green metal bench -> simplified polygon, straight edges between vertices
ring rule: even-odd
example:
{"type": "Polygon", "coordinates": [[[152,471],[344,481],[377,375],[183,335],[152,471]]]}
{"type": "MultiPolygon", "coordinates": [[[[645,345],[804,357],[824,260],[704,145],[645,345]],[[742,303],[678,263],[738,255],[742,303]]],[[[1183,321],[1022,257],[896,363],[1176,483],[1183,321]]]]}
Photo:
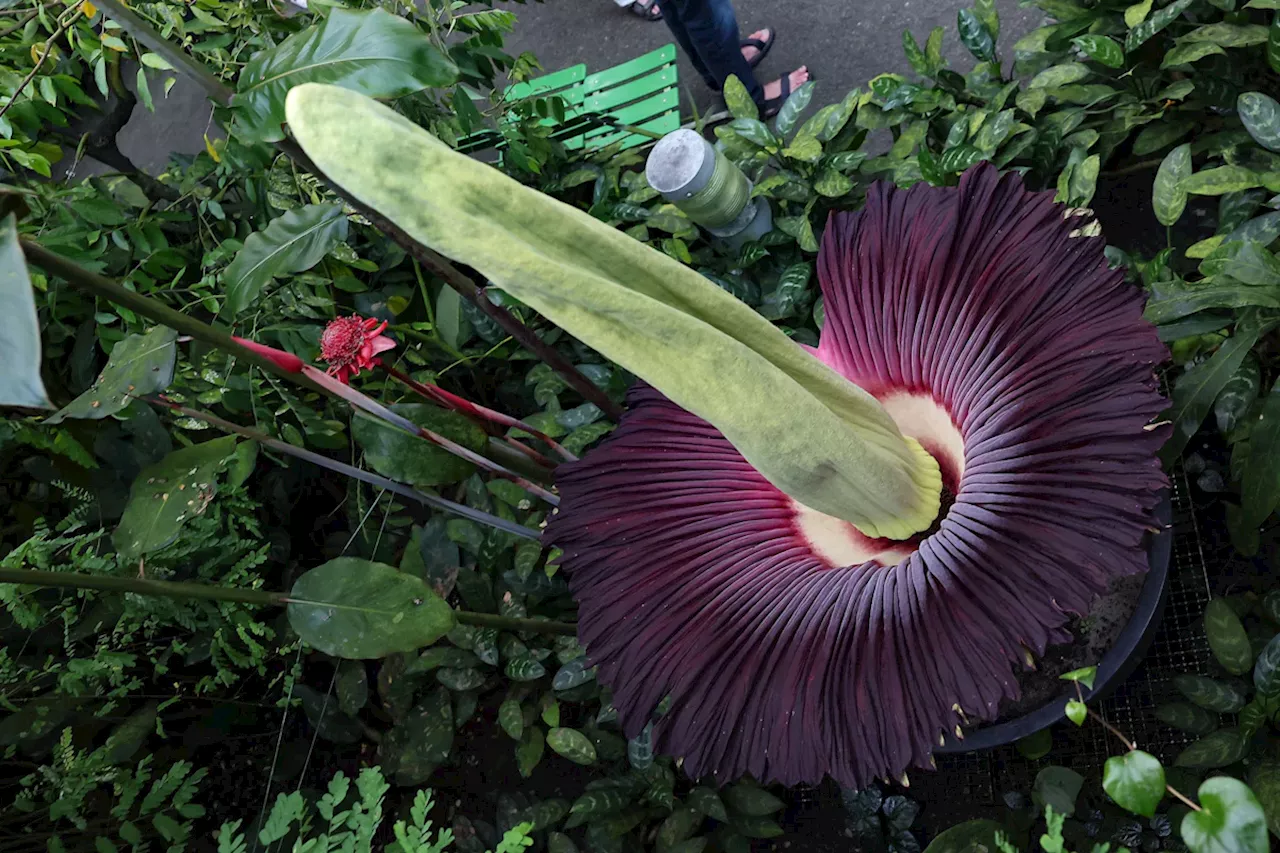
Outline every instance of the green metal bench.
{"type": "MultiPolygon", "coordinates": [[[[636,128],[659,136],[680,127],[678,79],[675,44],[669,45],[609,69],[587,75],[585,63],[509,87],[504,94],[510,100],[556,95],[564,100],[566,109],[563,123],[547,118],[543,123],[554,128],[550,135],[570,150],[593,151],[620,142],[623,150],[654,141],[654,136],[636,132],[636,128]]],[[[500,151],[507,145],[497,130],[483,130],[458,141],[458,150],[469,154],[488,149],[500,151]]]]}

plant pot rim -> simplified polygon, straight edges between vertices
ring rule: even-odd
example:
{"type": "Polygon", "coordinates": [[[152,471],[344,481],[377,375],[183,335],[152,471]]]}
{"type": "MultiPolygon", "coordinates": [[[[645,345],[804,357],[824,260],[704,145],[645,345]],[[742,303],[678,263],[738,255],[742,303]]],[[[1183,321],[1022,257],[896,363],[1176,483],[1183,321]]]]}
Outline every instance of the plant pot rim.
{"type": "MultiPolygon", "coordinates": [[[[1170,492],[1166,489],[1155,509],[1156,516],[1163,529],[1152,536],[1148,546],[1148,572],[1140,591],[1135,609],[1114,643],[1098,663],[1094,687],[1084,690],[1084,700],[1097,700],[1119,686],[1137,667],[1153,639],[1165,602],[1173,536],[1171,527],[1172,509],[1170,492]]],[[[948,734],[944,745],[935,748],[935,754],[954,754],[990,749],[1016,742],[1065,719],[1065,702],[1075,698],[1075,688],[1064,681],[1061,695],[1030,712],[967,732],[962,740],[948,734]]]]}

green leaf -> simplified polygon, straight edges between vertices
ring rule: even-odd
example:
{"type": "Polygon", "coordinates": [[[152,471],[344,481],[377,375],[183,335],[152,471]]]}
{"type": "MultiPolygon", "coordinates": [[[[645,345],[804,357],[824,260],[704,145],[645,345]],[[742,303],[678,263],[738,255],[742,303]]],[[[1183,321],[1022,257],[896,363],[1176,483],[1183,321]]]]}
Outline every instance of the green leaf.
{"type": "Polygon", "coordinates": [[[452,746],[455,729],[450,695],[443,687],[435,689],[386,735],[379,747],[379,757],[384,772],[400,785],[419,785],[426,781],[438,766],[448,759],[452,746]]]}
{"type": "Polygon", "coordinates": [[[1235,335],[1222,344],[1212,357],[1189,370],[1177,379],[1168,416],[1174,425],[1174,432],[1160,453],[1164,459],[1176,459],[1208,414],[1214,401],[1226,383],[1237,371],[1259,336],[1260,330],[1256,325],[1238,324],[1235,335]]]}
{"type": "Polygon", "coordinates": [[[588,791],[575,800],[570,810],[570,814],[582,819],[618,813],[629,806],[635,799],[632,791],[618,786],[588,791]]]}
{"type": "Polygon", "coordinates": [[[1205,735],[1219,727],[1220,721],[1217,715],[1197,705],[1186,703],[1178,702],[1164,704],[1157,707],[1155,714],[1163,722],[1173,727],[1192,734],[1205,735]]]}
{"type": "Polygon", "coordinates": [[[1226,51],[1219,45],[1207,42],[1180,44],[1171,49],[1165,54],[1160,67],[1166,69],[1185,64],[1189,64],[1211,55],[1225,55],[1226,51]]]}
{"type": "Polygon", "coordinates": [[[1049,754],[1053,746],[1052,732],[1046,728],[1017,740],[1016,745],[1019,753],[1028,760],[1035,761],[1049,754]]]}
{"type": "Polygon", "coordinates": [[[294,695],[300,698],[304,713],[319,737],[338,744],[349,744],[358,742],[363,734],[363,730],[354,718],[340,710],[338,700],[331,695],[323,694],[304,684],[296,684],[294,688],[294,695]]]}
{"type": "Polygon", "coordinates": [[[575,729],[559,727],[549,730],[546,740],[548,744],[555,752],[577,764],[588,766],[594,763],[597,757],[595,748],[587,737],[575,729]]]}
{"type": "Polygon", "coordinates": [[[904,52],[909,63],[917,74],[928,76],[933,73],[927,57],[909,29],[904,29],[902,35],[902,41],[904,52]]]}
{"type": "Polygon", "coordinates": [[[1064,173],[1067,178],[1064,194],[1060,185],[1059,192],[1064,202],[1073,207],[1087,207],[1095,194],[1097,180],[1100,170],[1100,155],[1094,154],[1086,157],[1064,173]]]}
{"type": "Polygon", "coordinates": [[[1253,680],[1259,695],[1266,698],[1272,698],[1280,696],[1280,633],[1269,641],[1257,658],[1253,673],[1253,680]]]}
{"type": "Polygon", "coordinates": [[[1226,165],[1197,172],[1184,179],[1181,183],[1182,190],[1192,194],[1207,195],[1220,195],[1263,185],[1263,175],[1259,173],[1241,166],[1226,165]]]}
{"type": "Polygon", "coordinates": [[[76,707],[79,701],[72,697],[59,694],[49,694],[24,703],[15,711],[0,718],[0,746],[9,746],[31,741],[38,741],[57,730],[76,707]]]}
{"type": "Polygon", "coordinates": [[[796,88],[783,104],[775,119],[774,130],[780,136],[785,137],[793,130],[800,117],[811,101],[814,90],[816,84],[812,81],[807,81],[800,86],[796,88]]]}
{"type": "Polygon", "coordinates": [[[840,172],[833,169],[825,169],[818,174],[813,184],[814,190],[821,195],[832,198],[838,198],[847,195],[854,187],[853,181],[840,172]]]}
{"type": "Polygon", "coordinates": [[[1280,72],[1280,11],[1273,16],[1268,32],[1268,39],[1266,53],[1268,64],[1273,71],[1280,72]]]}
{"type": "Polygon", "coordinates": [[[953,173],[963,172],[983,159],[983,153],[977,146],[969,143],[964,143],[944,150],[939,159],[939,165],[944,172],[953,173]]]}
{"type": "Polygon", "coordinates": [[[1247,747],[1247,740],[1240,731],[1234,728],[1226,728],[1212,732],[1185,748],[1175,759],[1175,766],[1205,769],[1225,767],[1243,758],[1247,747]]]}
{"type": "Polygon", "coordinates": [[[823,151],[821,142],[815,137],[804,133],[803,128],[793,139],[790,145],[784,148],[781,153],[788,158],[813,163],[821,159],[823,151]]]}
{"type": "Polygon", "coordinates": [[[268,223],[265,229],[250,235],[223,274],[227,310],[234,316],[255,303],[262,290],[275,277],[306,270],[314,266],[339,242],[346,239],[348,227],[341,205],[332,204],[313,204],[294,209],[268,223]]]}
{"type": "Polygon", "coordinates": [[[1242,122],[1252,138],[1262,146],[1272,151],[1280,151],[1280,103],[1267,95],[1257,92],[1245,92],[1240,95],[1237,101],[1237,109],[1242,122]]]}
{"type": "Polygon", "coordinates": [[[1148,753],[1136,749],[1125,754],[1109,758],[1104,764],[1103,787],[1107,794],[1119,805],[1129,811],[1149,818],[1153,817],[1157,807],[1165,792],[1165,773],[1160,761],[1148,753]]]}
{"type": "Polygon", "coordinates": [[[669,815],[658,828],[655,838],[656,853],[668,853],[673,847],[689,838],[703,822],[703,816],[697,810],[690,808],[678,808],[669,815]]]}
{"type": "Polygon", "coordinates": [[[9,213],[0,224],[0,337],[0,363],[5,367],[0,373],[0,405],[47,409],[52,407],[40,375],[42,353],[40,335],[40,325],[24,256],[18,240],[15,216],[9,213]]]}
{"type": "Polygon", "coordinates": [[[751,816],[764,816],[783,810],[786,804],[771,793],[749,782],[739,782],[722,791],[724,802],[730,810],[739,814],[751,816]]]}
{"type": "Polygon", "coordinates": [[[1269,846],[1265,814],[1256,797],[1244,783],[1232,778],[1219,776],[1209,779],[1199,786],[1198,794],[1201,810],[1189,812],[1183,819],[1180,828],[1182,838],[1192,853],[1267,853],[1269,846]]]}
{"type": "Polygon", "coordinates": [[[144,334],[133,334],[118,342],[112,350],[107,365],[90,388],[46,420],[47,425],[60,423],[68,418],[83,419],[101,419],[118,413],[133,402],[135,397],[142,397],[165,389],[172,382],[177,351],[176,346],[177,332],[165,326],[154,326],[144,334]]]}
{"type": "Polygon", "coordinates": [[[735,75],[730,75],[725,81],[723,87],[723,96],[727,107],[735,119],[759,120],[759,111],[756,104],[749,94],[744,84],[735,75]]]}
{"type": "Polygon", "coordinates": [[[557,672],[553,679],[552,685],[553,689],[559,691],[572,689],[595,679],[596,675],[596,667],[586,667],[586,657],[579,657],[563,665],[557,672]]]}
{"type": "Polygon", "coordinates": [[[893,423],[874,400],[818,361],[765,319],[700,274],[581,211],[524,187],[496,170],[452,150],[397,113],[363,96],[335,87],[305,85],[290,92],[288,110],[291,131],[327,177],[404,228],[410,236],[469,266],[597,351],[658,387],[670,400],[714,424],[757,470],[782,490],[813,509],[851,521],[870,535],[905,536],[930,523],[937,513],[940,478],[934,463],[901,437],[893,423]],[[402,174],[419,176],[406,194],[402,174]],[[663,343],[679,339],[679,349],[663,343]]]}
{"type": "Polygon", "coordinates": [[[1185,208],[1188,196],[1181,183],[1191,174],[1192,164],[1190,143],[1184,143],[1171,150],[1162,161],[1155,177],[1153,188],[1153,206],[1157,220],[1163,225],[1171,226],[1180,218],[1185,208]]]}
{"type": "Polygon", "coordinates": [[[1226,48],[1242,47],[1265,43],[1268,35],[1267,27],[1260,25],[1244,25],[1225,23],[1215,23],[1200,27],[1179,37],[1179,44],[1208,42],[1226,48]]]}
{"type": "Polygon", "coordinates": [[[1241,675],[1249,671],[1253,664],[1254,658],[1248,635],[1242,623],[1230,606],[1223,599],[1215,598],[1208,603],[1205,612],[1205,630],[1212,652],[1222,666],[1233,675],[1241,675]]]}
{"type": "Polygon", "coordinates": [[[1248,463],[1244,468],[1244,474],[1240,483],[1240,523],[1248,528],[1258,528],[1280,505],[1280,392],[1273,390],[1262,400],[1262,404],[1249,439],[1248,463]]]}
{"type": "Polygon", "coordinates": [[[1249,777],[1249,785],[1256,796],[1265,814],[1267,823],[1272,833],[1280,836],[1280,762],[1273,758],[1265,758],[1252,766],[1249,777]]]}
{"type": "Polygon", "coordinates": [[[381,9],[357,11],[336,7],[313,25],[254,55],[239,76],[237,90],[232,100],[234,115],[233,132],[248,142],[275,142],[284,139],[285,99],[290,88],[305,82],[334,84],[376,98],[397,98],[430,87],[443,88],[453,83],[459,73],[451,61],[432,44],[428,36],[409,21],[381,9]]]}
{"type": "Polygon", "coordinates": [[[1000,24],[998,12],[994,0],[975,0],[974,9],[975,15],[989,31],[993,39],[998,39],[1000,31],[1000,24]]]}
{"type": "Polygon", "coordinates": [[[995,853],[999,849],[995,841],[997,834],[1007,834],[1007,828],[999,822],[987,819],[965,821],[938,834],[928,846],[924,849],[924,853],[995,853]]]}
{"type": "Polygon", "coordinates": [[[1113,68],[1119,68],[1123,67],[1125,59],[1124,51],[1120,44],[1113,39],[1105,36],[1091,35],[1076,37],[1072,41],[1091,58],[1106,66],[1113,68]]]}
{"type": "Polygon", "coordinates": [[[696,787],[684,798],[689,805],[703,814],[715,820],[722,822],[728,822],[727,810],[723,801],[714,789],[703,787],[696,787]]]}
{"type": "Polygon", "coordinates": [[[1039,771],[1033,784],[1033,798],[1039,810],[1047,806],[1052,807],[1054,811],[1067,816],[1074,815],[1076,801],[1084,781],[1083,776],[1068,768],[1057,766],[1050,766],[1039,771]]]}
{"type": "Polygon", "coordinates": [[[301,574],[288,595],[288,616],[291,627],[310,646],[332,656],[348,659],[380,658],[396,652],[408,652],[431,644],[450,631],[455,623],[454,614],[447,604],[422,580],[385,564],[342,556],[301,574]]]}
{"type": "Polygon", "coordinates": [[[143,469],[133,481],[128,502],[112,540],[122,558],[132,561],[144,554],[160,549],[173,542],[186,522],[203,513],[216,493],[218,475],[234,451],[237,437],[232,435],[173,451],[158,462],[143,469]]]}
{"type": "MultiPolygon", "coordinates": [[[[138,98],[149,112],[154,112],[154,105],[146,73],[144,67],[138,67],[135,76],[135,88],[138,98]]],[[[44,78],[46,81],[50,78],[44,78]]]]}
{"type": "Polygon", "coordinates": [[[512,739],[520,741],[524,733],[523,711],[520,702],[513,698],[506,698],[499,707],[498,719],[501,727],[512,739]]]}
{"type": "Polygon", "coordinates": [[[355,715],[367,704],[369,693],[366,668],[362,661],[347,660],[339,662],[335,684],[339,708],[346,714],[355,715]]]}
{"type": "Polygon", "coordinates": [[[546,673],[544,665],[539,661],[526,657],[515,657],[508,660],[504,669],[505,674],[514,681],[523,682],[534,681],[543,677],[546,673]]]}
{"type": "Polygon", "coordinates": [[[445,286],[440,291],[435,309],[436,329],[444,343],[456,350],[460,350],[473,336],[473,328],[465,313],[461,295],[453,287],[445,286]]]}
{"type": "Polygon", "coordinates": [[[1092,73],[1088,67],[1082,63],[1074,62],[1069,62],[1050,67],[1037,74],[1031,81],[1029,85],[1030,89],[1045,88],[1055,88],[1068,85],[1079,81],[1087,77],[1092,73]]]}
{"type": "Polygon", "coordinates": [[[1150,11],[1153,4],[1153,0],[1141,0],[1141,2],[1136,3],[1126,8],[1123,16],[1126,27],[1133,28],[1144,21],[1150,11]]]}
{"type": "Polygon", "coordinates": [[[965,47],[978,59],[984,61],[993,61],[995,57],[994,46],[994,36],[985,24],[969,9],[963,8],[959,10],[957,22],[960,38],[965,47]]]}
{"type": "Polygon", "coordinates": [[[1069,700],[1066,704],[1065,713],[1069,720],[1078,726],[1082,726],[1087,718],[1087,707],[1085,703],[1078,700],[1069,700]]]}
{"type": "Polygon", "coordinates": [[[1234,713],[1244,706],[1246,699],[1235,687],[1203,676],[1184,674],[1174,676],[1174,685],[1184,696],[1197,705],[1210,711],[1221,713],[1234,713]]]}
{"type": "MultiPolygon", "coordinates": [[[[352,436],[364,452],[366,460],[375,471],[398,482],[422,486],[445,485],[462,481],[475,472],[474,465],[422,437],[411,434],[378,418],[360,413],[352,419],[352,436]]],[[[487,446],[487,436],[477,425],[463,415],[427,404],[396,404],[390,408],[415,424],[444,437],[472,451],[480,452],[487,446]]]]}
{"type": "MultiPolygon", "coordinates": [[[[1126,37],[1125,46],[1126,53],[1130,53],[1175,21],[1195,0],[1176,0],[1148,17],[1139,18],[1140,23],[1130,25],[1130,30],[1126,37]]],[[[1126,20],[1137,7],[1144,7],[1148,11],[1151,7],[1150,1],[1129,7],[1125,14],[1126,20]]]]}

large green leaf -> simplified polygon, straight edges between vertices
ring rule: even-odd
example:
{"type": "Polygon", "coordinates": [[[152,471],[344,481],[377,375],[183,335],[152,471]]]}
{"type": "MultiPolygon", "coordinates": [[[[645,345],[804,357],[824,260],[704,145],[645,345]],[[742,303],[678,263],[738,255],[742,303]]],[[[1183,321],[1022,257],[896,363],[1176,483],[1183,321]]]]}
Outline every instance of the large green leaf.
{"type": "MultiPolygon", "coordinates": [[[[1131,52],[1168,26],[1181,15],[1195,0],[1176,0],[1143,20],[1139,19],[1140,23],[1133,25],[1127,35],[1125,43],[1125,52],[1131,52]]],[[[1146,2],[1145,6],[1148,10],[1151,4],[1146,2]]],[[[1131,11],[1136,7],[1129,7],[1131,11]]]]}
{"type": "Polygon", "coordinates": [[[45,423],[56,424],[68,418],[83,419],[100,419],[117,413],[132,403],[135,396],[143,396],[163,390],[172,382],[177,352],[176,346],[177,332],[165,326],[154,326],[144,334],[133,334],[118,342],[112,350],[106,366],[91,387],[66,406],[49,417],[45,423]]]}
{"type": "Polygon", "coordinates": [[[1183,819],[1180,828],[1183,841],[1193,853],[1268,853],[1269,847],[1265,814],[1257,799],[1244,783],[1228,777],[1218,776],[1205,781],[1199,788],[1198,794],[1201,810],[1189,812],[1183,819]]]}
{"type": "Polygon", "coordinates": [[[912,441],[904,439],[874,399],[818,361],[760,315],[693,270],[592,217],[515,182],[494,169],[451,150],[412,122],[370,99],[337,87],[304,85],[290,92],[287,111],[291,130],[321,171],[345,190],[395,222],[412,237],[477,270],[494,283],[605,355],[655,385],[677,404],[713,423],[766,478],[805,505],[853,523],[869,535],[902,538],[928,526],[938,512],[941,480],[935,462],[912,441]]]}
{"type": "Polygon", "coordinates": [[[412,651],[435,642],[454,627],[455,617],[450,607],[422,580],[381,563],[341,556],[305,573],[295,583],[289,595],[288,616],[291,627],[309,645],[329,655],[349,659],[378,658],[397,652],[412,651]]]}
{"type": "Polygon", "coordinates": [[[568,728],[553,728],[547,734],[546,743],[555,751],[564,757],[578,764],[585,765],[591,765],[596,761],[597,755],[595,748],[588,738],[576,729],[568,728]]]}
{"type": "Polygon", "coordinates": [[[1170,151],[1162,161],[1156,175],[1153,187],[1153,206],[1157,220],[1162,224],[1168,226],[1173,224],[1182,216],[1187,200],[1187,193],[1180,185],[1181,181],[1191,174],[1192,162],[1190,144],[1182,144],[1170,151]]]}
{"type": "Polygon", "coordinates": [[[1280,103],[1269,96],[1258,92],[1247,92],[1240,95],[1237,102],[1237,110],[1246,129],[1256,142],[1272,151],[1280,151],[1280,103]]]}
{"type": "Polygon", "coordinates": [[[233,132],[248,141],[276,142],[284,138],[285,100],[290,88],[305,82],[331,83],[377,98],[399,97],[430,87],[446,87],[456,79],[457,69],[412,22],[381,9],[357,11],[337,7],[314,25],[253,56],[241,74],[232,104],[235,110],[233,132]]]}
{"type": "Polygon", "coordinates": [[[1230,606],[1223,599],[1215,598],[1208,603],[1205,613],[1205,630],[1212,652],[1222,666],[1233,675],[1242,675],[1253,667],[1254,657],[1248,635],[1242,623],[1230,606]]]}
{"type": "Polygon", "coordinates": [[[226,292],[226,308],[233,317],[255,302],[262,289],[275,277],[308,269],[316,264],[347,235],[347,220],[340,205],[316,204],[294,209],[269,222],[265,229],[251,234],[224,273],[223,280],[226,292]]]}
{"type": "Polygon", "coordinates": [[[1069,816],[1074,814],[1077,800],[1085,778],[1075,771],[1061,766],[1049,766],[1039,771],[1033,783],[1033,797],[1038,809],[1051,805],[1055,812],[1069,816]]]}
{"type": "Polygon", "coordinates": [[[959,35],[963,44],[974,56],[983,61],[991,61],[995,59],[994,46],[994,36],[985,23],[970,9],[964,8],[958,11],[957,22],[957,27],[959,35]]]}
{"type": "Polygon", "coordinates": [[[35,408],[52,408],[40,376],[41,356],[40,326],[24,255],[18,241],[15,217],[10,213],[0,224],[0,366],[0,405],[19,406],[35,408]]]}
{"type": "Polygon", "coordinates": [[[1221,713],[1234,713],[1244,706],[1246,698],[1236,687],[1207,677],[1188,674],[1179,674],[1173,678],[1175,687],[1185,696],[1197,705],[1210,711],[1221,713]]]}
{"type": "Polygon", "coordinates": [[[1249,784],[1264,811],[1269,828],[1273,834],[1280,836],[1280,760],[1272,758],[1265,758],[1252,767],[1249,777],[1249,784]]]}
{"type": "Polygon", "coordinates": [[[384,771],[400,785],[418,785],[426,781],[433,771],[450,756],[455,728],[449,692],[443,688],[436,688],[397,725],[386,735],[379,747],[379,757],[384,771]]]}
{"type": "Polygon", "coordinates": [[[1280,504],[1280,391],[1273,389],[1263,400],[1251,433],[1248,449],[1248,463],[1243,470],[1241,489],[1241,524],[1246,527],[1255,528],[1261,525],[1280,504]]]}
{"type": "Polygon", "coordinates": [[[1259,696],[1266,698],[1274,698],[1280,695],[1280,633],[1270,640],[1258,656],[1254,666],[1253,679],[1259,696]]]}
{"type": "Polygon", "coordinates": [[[122,558],[133,560],[146,553],[160,549],[174,541],[183,525],[192,518],[203,513],[216,493],[218,475],[234,452],[237,436],[231,435],[173,451],[158,462],[143,469],[134,480],[126,507],[113,537],[113,542],[122,558]]]}
{"type": "Polygon", "coordinates": [[[1104,764],[1103,788],[1117,804],[1130,811],[1149,818],[1154,816],[1155,811],[1165,792],[1165,772],[1158,759],[1148,753],[1137,750],[1133,750],[1123,755],[1110,757],[1104,764]]]}
{"type": "Polygon", "coordinates": [[[965,821],[938,834],[925,849],[923,853],[997,853],[998,849],[995,839],[997,833],[1007,834],[1008,829],[998,822],[987,819],[965,821]]]}
{"type": "Polygon", "coordinates": [[[1215,730],[1219,726],[1220,721],[1217,715],[1197,705],[1183,702],[1161,704],[1155,711],[1157,718],[1169,725],[1192,734],[1203,735],[1215,730]]]}
{"type": "MultiPolygon", "coordinates": [[[[455,483],[467,478],[475,469],[473,464],[428,441],[374,417],[359,414],[352,420],[352,435],[365,453],[366,460],[379,474],[410,485],[434,486],[455,483]]],[[[414,423],[476,452],[483,450],[487,442],[486,434],[469,419],[457,413],[426,404],[399,404],[390,408],[414,423]]]]}
{"type": "Polygon", "coordinates": [[[1225,767],[1238,761],[1244,756],[1247,746],[1247,739],[1237,728],[1226,728],[1211,733],[1186,747],[1177,757],[1174,763],[1178,766],[1205,769],[1225,767]]]}
{"type": "Polygon", "coordinates": [[[1229,339],[1207,360],[1189,370],[1176,380],[1169,416],[1174,426],[1173,434],[1160,453],[1166,459],[1176,459],[1208,414],[1215,399],[1227,382],[1236,372],[1262,331],[1258,325],[1242,323],[1237,326],[1235,335],[1229,339]]]}
{"type": "Polygon", "coordinates": [[[1242,166],[1224,165],[1195,173],[1183,179],[1180,185],[1185,192],[1201,195],[1219,195],[1260,186],[1264,183],[1263,175],[1242,166]]]}

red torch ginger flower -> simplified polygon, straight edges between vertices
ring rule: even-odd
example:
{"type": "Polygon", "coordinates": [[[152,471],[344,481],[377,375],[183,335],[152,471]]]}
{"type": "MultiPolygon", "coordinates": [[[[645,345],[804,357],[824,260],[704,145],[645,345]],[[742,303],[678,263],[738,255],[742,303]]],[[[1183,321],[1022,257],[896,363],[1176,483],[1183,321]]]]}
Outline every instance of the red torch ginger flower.
{"type": "Polygon", "coordinates": [[[871,540],[846,522],[802,506],[765,479],[716,428],[645,385],[635,389],[618,430],[586,458],[556,471],[562,502],[546,538],[564,550],[563,562],[580,607],[579,634],[631,737],[652,720],[656,749],[681,758],[689,775],[816,783],[827,774],[852,787],[929,764],[940,737],[972,719],[994,719],[1002,701],[1019,695],[1015,669],[1067,638],[1070,614],[1083,614],[1114,579],[1146,570],[1145,541],[1165,479],[1155,455],[1168,431],[1150,424],[1165,407],[1153,370],[1166,354],[1153,327],[1142,319],[1144,296],[1105,263],[1103,238],[1089,235],[1048,193],[1029,193],[1019,177],[984,166],[967,172],[957,188],[874,186],[862,211],[831,216],[817,263],[826,314],[816,357],[877,398],[904,433],[917,439],[939,462],[949,500],[931,530],[908,541],[871,540]],[[671,709],[655,720],[651,714],[666,696],[671,709]]]}
{"type": "Polygon", "coordinates": [[[365,369],[370,369],[381,364],[378,354],[394,348],[396,344],[392,339],[382,334],[389,323],[372,318],[363,318],[357,315],[336,318],[327,325],[321,337],[321,359],[329,365],[327,372],[344,383],[365,369]]]}

